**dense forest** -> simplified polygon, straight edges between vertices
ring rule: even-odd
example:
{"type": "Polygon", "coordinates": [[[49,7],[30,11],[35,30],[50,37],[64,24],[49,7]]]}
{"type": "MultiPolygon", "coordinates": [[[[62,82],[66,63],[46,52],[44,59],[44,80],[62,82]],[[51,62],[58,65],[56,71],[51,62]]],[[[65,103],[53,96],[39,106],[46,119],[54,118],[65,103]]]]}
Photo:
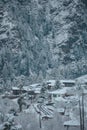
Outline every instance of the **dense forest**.
{"type": "Polygon", "coordinates": [[[87,74],[87,4],[86,0],[14,0],[0,0],[0,84],[5,84],[3,83],[10,85],[12,83],[16,84],[18,79],[24,79],[25,83],[25,84],[29,83],[42,81],[43,79],[66,78],[72,78],[72,79],[82,75],[87,74]]]}

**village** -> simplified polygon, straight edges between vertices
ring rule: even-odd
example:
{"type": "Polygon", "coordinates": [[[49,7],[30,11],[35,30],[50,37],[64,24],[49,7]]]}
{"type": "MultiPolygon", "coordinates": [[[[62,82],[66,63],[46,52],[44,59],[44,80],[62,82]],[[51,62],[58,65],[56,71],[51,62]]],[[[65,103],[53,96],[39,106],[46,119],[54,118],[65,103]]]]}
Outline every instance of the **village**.
{"type": "Polygon", "coordinates": [[[17,88],[16,86],[12,87],[10,92],[6,92],[5,94],[1,94],[0,97],[0,105],[1,103],[0,112],[0,130],[35,130],[40,129],[45,130],[49,130],[47,129],[53,130],[57,130],[61,128],[61,130],[80,130],[78,129],[84,130],[87,126],[86,122],[87,120],[87,108],[86,110],[87,105],[86,101],[87,97],[87,82],[86,78],[83,82],[78,80],[73,80],[69,79],[71,80],[49,80],[42,83],[33,84],[28,86],[24,86],[21,84],[17,88]]]}

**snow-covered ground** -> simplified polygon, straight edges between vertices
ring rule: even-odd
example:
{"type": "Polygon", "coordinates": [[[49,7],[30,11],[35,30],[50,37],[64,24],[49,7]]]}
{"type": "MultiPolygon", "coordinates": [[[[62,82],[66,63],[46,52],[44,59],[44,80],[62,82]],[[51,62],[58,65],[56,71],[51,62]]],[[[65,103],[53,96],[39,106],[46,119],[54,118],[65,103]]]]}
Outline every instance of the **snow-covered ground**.
{"type": "MultiPolygon", "coordinates": [[[[78,89],[75,88],[75,86],[73,87],[66,87],[53,91],[47,92],[46,94],[50,93],[51,94],[57,93],[60,95],[56,97],[55,96],[54,104],[49,105],[45,104],[48,99],[45,99],[44,103],[37,103],[37,100],[31,102],[29,99],[25,98],[30,105],[29,108],[26,108],[24,105],[22,112],[19,112],[18,108],[17,99],[19,98],[14,99],[2,98],[2,95],[0,95],[0,124],[1,124],[7,120],[7,118],[9,118],[12,116],[14,119],[15,124],[22,127],[23,130],[37,130],[41,129],[46,130],[56,130],[60,129],[63,130],[67,129],[63,126],[70,125],[70,130],[79,130],[80,117],[79,114],[79,100],[78,89]],[[17,114],[15,115],[10,111],[14,109],[15,110],[17,114]],[[1,113],[4,117],[3,121],[2,123],[1,113]],[[75,126],[78,125],[78,127],[75,126]]],[[[86,123],[87,113],[87,97],[85,94],[84,103],[85,117],[85,121],[86,123]]],[[[83,91],[86,93],[87,89],[86,91],[83,91]]],[[[81,100],[81,97],[80,98],[81,100]]],[[[86,124],[85,125],[86,127],[86,124]]]]}
{"type": "MultiPolygon", "coordinates": [[[[35,104],[31,104],[31,106],[27,109],[23,109],[23,111],[19,113],[19,111],[18,114],[19,115],[15,116],[14,117],[15,124],[17,125],[21,125],[23,130],[37,130],[41,129],[40,127],[39,120],[39,114],[36,112],[34,107],[32,106],[35,104]]],[[[58,128],[62,128],[62,130],[64,130],[64,128],[62,118],[59,114],[58,112],[54,111],[55,109],[53,110],[54,112],[54,114],[53,118],[44,120],[41,120],[42,129],[44,130],[53,130],[53,129],[57,130],[58,128]]],[[[18,112],[18,107],[17,100],[5,99],[0,98],[0,105],[1,103],[0,108],[0,112],[2,112],[4,116],[5,119],[6,117],[7,114],[8,116],[9,110],[14,108],[14,110],[15,108],[18,112]]],[[[10,116],[14,116],[13,115],[10,114],[9,117],[10,119],[10,116]]],[[[50,107],[47,108],[43,107],[45,108],[42,110],[47,109],[50,107]]],[[[52,107],[50,108],[52,109],[52,107]]]]}

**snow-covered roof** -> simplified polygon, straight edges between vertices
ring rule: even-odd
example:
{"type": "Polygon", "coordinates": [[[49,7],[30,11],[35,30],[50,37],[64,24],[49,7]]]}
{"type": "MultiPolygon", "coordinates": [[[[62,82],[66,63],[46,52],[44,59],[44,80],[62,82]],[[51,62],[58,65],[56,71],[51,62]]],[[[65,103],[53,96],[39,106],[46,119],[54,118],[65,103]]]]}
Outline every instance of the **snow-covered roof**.
{"type": "Polygon", "coordinates": [[[23,86],[23,90],[27,91],[32,90],[28,87],[30,86],[23,86]]]}
{"type": "Polygon", "coordinates": [[[56,80],[49,80],[45,82],[48,84],[54,86],[56,82],[56,80]]]}
{"type": "Polygon", "coordinates": [[[59,101],[66,102],[67,100],[62,97],[58,97],[54,99],[57,101],[59,101]]]}
{"type": "Polygon", "coordinates": [[[17,87],[12,87],[12,90],[21,90],[17,87]]]}
{"type": "Polygon", "coordinates": [[[58,89],[54,91],[48,92],[50,94],[61,94],[59,95],[64,94],[67,92],[67,87],[62,88],[64,89],[58,89]]]}
{"type": "Polygon", "coordinates": [[[82,85],[83,84],[84,86],[84,83],[87,84],[87,75],[86,75],[79,77],[75,80],[78,82],[82,85]]]}
{"type": "Polygon", "coordinates": [[[40,88],[36,88],[33,90],[39,91],[42,89],[40,88]]]}
{"type": "Polygon", "coordinates": [[[64,126],[80,126],[80,122],[76,120],[69,120],[71,121],[66,121],[64,122],[64,126]]]}
{"type": "Polygon", "coordinates": [[[87,95],[87,90],[84,89],[83,92],[83,94],[87,95]]]}
{"type": "Polygon", "coordinates": [[[87,82],[87,75],[85,75],[78,77],[77,80],[86,80],[87,82]]]}
{"type": "Polygon", "coordinates": [[[36,94],[40,94],[40,91],[39,90],[35,90],[35,92],[36,94]]]}
{"type": "Polygon", "coordinates": [[[31,84],[30,87],[35,88],[35,87],[39,87],[41,85],[39,84],[31,84]]]}
{"type": "Polygon", "coordinates": [[[41,89],[42,88],[33,88],[32,90],[36,93],[40,93],[41,89]]]}
{"type": "Polygon", "coordinates": [[[74,80],[68,79],[70,80],[60,80],[60,83],[75,83],[75,80],[74,80]]]}
{"type": "MultiPolygon", "coordinates": [[[[29,86],[23,86],[22,90],[28,91],[32,89],[29,88],[29,86]]],[[[16,87],[12,87],[12,90],[20,90],[20,88],[16,87]]]]}
{"type": "Polygon", "coordinates": [[[82,83],[87,83],[87,79],[81,79],[82,83]]]}

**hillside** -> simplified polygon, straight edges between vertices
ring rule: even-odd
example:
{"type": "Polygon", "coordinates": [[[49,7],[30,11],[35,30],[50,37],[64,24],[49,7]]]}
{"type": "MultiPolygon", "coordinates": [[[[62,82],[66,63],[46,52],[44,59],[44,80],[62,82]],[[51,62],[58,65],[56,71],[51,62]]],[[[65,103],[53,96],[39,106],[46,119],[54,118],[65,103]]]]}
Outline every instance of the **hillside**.
{"type": "Polygon", "coordinates": [[[30,82],[33,82],[40,81],[46,78],[46,79],[63,78],[72,78],[72,79],[82,75],[87,74],[87,18],[87,4],[86,0],[25,0],[0,0],[0,71],[1,85],[3,81],[5,84],[8,80],[10,85],[11,82],[15,82],[17,76],[18,78],[23,77],[30,82]]]}

